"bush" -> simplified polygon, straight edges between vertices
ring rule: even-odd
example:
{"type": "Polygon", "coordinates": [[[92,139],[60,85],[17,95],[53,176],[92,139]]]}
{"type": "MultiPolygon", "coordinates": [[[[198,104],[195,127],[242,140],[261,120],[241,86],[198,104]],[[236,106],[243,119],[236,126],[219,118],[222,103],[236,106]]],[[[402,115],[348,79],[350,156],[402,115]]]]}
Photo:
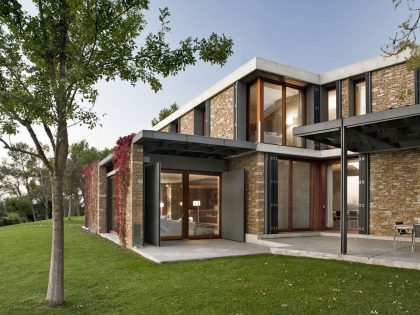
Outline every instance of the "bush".
{"type": "Polygon", "coordinates": [[[7,216],[3,217],[0,217],[0,226],[12,225],[22,223],[23,221],[21,216],[17,213],[16,213],[10,212],[12,213],[8,213],[7,216]]]}

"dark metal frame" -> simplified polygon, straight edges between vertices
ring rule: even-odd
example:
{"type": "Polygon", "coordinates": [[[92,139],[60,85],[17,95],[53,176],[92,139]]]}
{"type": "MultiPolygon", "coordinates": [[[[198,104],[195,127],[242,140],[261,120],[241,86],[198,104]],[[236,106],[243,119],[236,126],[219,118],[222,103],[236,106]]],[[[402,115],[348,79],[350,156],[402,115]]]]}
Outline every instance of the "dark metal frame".
{"type": "Polygon", "coordinates": [[[222,224],[221,220],[222,206],[222,197],[221,193],[222,181],[222,173],[218,172],[214,172],[194,171],[188,170],[166,169],[161,169],[161,173],[167,173],[180,174],[182,175],[183,195],[183,204],[182,227],[182,235],[178,237],[176,236],[160,237],[162,241],[169,240],[195,239],[206,239],[210,238],[214,239],[221,238],[221,228],[222,224]],[[219,230],[219,234],[215,236],[190,236],[188,232],[188,219],[189,215],[188,211],[189,197],[189,174],[204,175],[208,175],[215,176],[219,177],[218,197],[219,203],[219,211],[218,220],[219,230]],[[184,209],[185,206],[188,209],[184,209]]]}

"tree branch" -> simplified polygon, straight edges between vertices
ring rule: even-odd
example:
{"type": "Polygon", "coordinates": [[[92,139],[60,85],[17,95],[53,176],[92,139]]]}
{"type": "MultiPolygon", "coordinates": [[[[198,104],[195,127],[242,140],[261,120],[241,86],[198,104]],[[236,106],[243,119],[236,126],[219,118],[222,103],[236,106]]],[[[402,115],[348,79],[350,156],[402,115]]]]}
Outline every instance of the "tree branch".
{"type": "Polygon", "coordinates": [[[47,126],[44,122],[43,126],[46,133],[50,141],[50,143],[52,147],[53,151],[55,151],[55,146],[56,148],[54,138],[51,130],[48,125],[47,126]]]}
{"type": "Polygon", "coordinates": [[[10,144],[2,138],[0,136],[0,142],[2,142],[4,146],[4,148],[11,151],[18,152],[26,154],[33,156],[37,158],[39,158],[41,157],[37,154],[33,152],[16,147],[10,144]]]}

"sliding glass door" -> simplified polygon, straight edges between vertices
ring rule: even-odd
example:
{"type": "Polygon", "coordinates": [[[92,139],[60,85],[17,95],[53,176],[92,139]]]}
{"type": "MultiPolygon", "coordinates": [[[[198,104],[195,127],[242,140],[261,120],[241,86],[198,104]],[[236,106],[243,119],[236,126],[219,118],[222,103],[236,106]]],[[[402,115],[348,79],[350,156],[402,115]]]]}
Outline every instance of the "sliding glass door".
{"type": "Polygon", "coordinates": [[[195,173],[184,171],[179,171],[165,170],[161,172],[160,193],[160,221],[161,239],[165,240],[174,239],[201,238],[220,237],[220,176],[215,174],[195,173]]]}
{"type": "MultiPolygon", "coordinates": [[[[340,229],[341,216],[340,203],[341,183],[340,179],[341,169],[341,165],[338,163],[332,163],[327,166],[327,210],[326,227],[330,229],[340,229]]],[[[348,163],[347,191],[348,195],[348,230],[358,231],[359,223],[359,160],[350,160],[348,163]]]]}
{"type": "Polygon", "coordinates": [[[160,224],[161,238],[174,239],[182,239],[183,213],[183,177],[182,173],[165,172],[161,172],[160,193],[161,196],[160,201],[160,224]]]}
{"type": "Polygon", "coordinates": [[[309,162],[288,160],[278,160],[278,230],[280,231],[301,230],[310,229],[311,205],[310,200],[311,202],[311,165],[309,162]]]}

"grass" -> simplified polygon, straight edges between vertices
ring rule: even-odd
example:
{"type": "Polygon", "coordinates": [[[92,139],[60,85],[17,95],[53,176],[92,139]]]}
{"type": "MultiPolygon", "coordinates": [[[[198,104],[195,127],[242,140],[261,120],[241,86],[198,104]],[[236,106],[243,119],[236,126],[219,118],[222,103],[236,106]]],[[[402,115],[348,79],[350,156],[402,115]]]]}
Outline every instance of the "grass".
{"type": "Polygon", "coordinates": [[[225,314],[292,314],[296,313],[311,314],[381,314],[418,313],[420,305],[420,272],[416,271],[331,261],[279,256],[263,255],[166,264],[160,265],[147,261],[131,251],[121,248],[97,235],[85,232],[80,227],[83,219],[77,218],[65,223],[65,305],[58,308],[48,308],[42,303],[45,297],[49,265],[51,221],[43,221],[0,228],[0,314],[7,314],[225,314]]]}

